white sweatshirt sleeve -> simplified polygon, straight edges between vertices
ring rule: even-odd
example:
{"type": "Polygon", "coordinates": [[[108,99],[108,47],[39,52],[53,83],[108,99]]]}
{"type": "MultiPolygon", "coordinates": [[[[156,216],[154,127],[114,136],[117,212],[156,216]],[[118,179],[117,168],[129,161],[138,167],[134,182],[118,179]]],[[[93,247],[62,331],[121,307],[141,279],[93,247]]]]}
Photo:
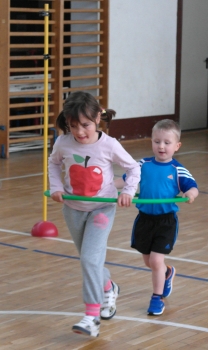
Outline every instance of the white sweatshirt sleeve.
{"type": "Polygon", "coordinates": [[[133,159],[131,155],[127,152],[117,140],[115,140],[114,146],[112,152],[113,152],[113,156],[112,157],[113,161],[124,169],[126,173],[125,185],[122,190],[121,193],[125,193],[131,195],[133,198],[138,188],[138,185],[140,181],[140,177],[141,171],[140,167],[137,161],[133,159]]]}
{"type": "Polygon", "coordinates": [[[60,140],[58,137],[53,147],[53,150],[50,156],[49,155],[48,166],[49,179],[50,187],[50,194],[52,194],[57,191],[65,192],[64,191],[64,186],[62,180],[62,166],[63,168],[62,156],[59,150],[59,144],[60,140]]]}

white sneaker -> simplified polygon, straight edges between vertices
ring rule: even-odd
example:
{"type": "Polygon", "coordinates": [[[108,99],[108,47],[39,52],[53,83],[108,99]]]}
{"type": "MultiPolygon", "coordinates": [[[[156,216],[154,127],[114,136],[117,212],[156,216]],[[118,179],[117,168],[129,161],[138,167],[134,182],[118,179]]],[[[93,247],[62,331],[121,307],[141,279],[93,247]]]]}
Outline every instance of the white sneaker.
{"type": "Polygon", "coordinates": [[[112,285],[112,289],[111,290],[104,293],[104,301],[101,307],[101,314],[100,312],[101,319],[103,319],[107,320],[112,318],[116,313],[116,300],[120,291],[120,290],[119,286],[115,283],[111,281],[112,285]]]}
{"type": "Polygon", "coordinates": [[[76,333],[90,336],[94,337],[98,337],[99,335],[100,321],[95,318],[94,316],[90,316],[86,315],[80,322],[76,324],[72,327],[72,331],[76,333]]]}

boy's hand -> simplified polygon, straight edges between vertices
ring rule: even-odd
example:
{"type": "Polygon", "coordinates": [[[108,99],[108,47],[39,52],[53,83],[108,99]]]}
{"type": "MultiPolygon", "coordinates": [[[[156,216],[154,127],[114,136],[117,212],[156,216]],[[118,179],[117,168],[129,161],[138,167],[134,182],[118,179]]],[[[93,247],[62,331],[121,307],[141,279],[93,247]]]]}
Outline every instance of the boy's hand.
{"type": "Polygon", "coordinates": [[[193,202],[197,196],[198,196],[199,192],[197,188],[194,187],[192,188],[183,194],[183,197],[188,197],[189,199],[189,201],[185,202],[189,204],[193,203],[193,202]]]}
{"type": "Polygon", "coordinates": [[[123,193],[119,195],[118,198],[117,203],[119,207],[124,207],[122,206],[128,207],[130,206],[132,202],[132,198],[129,194],[123,193]]]}
{"type": "Polygon", "coordinates": [[[57,202],[64,202],[62,195],[65,193],[63,192],[59,191],[55,191],[57,192],[54,192],[51,196],[52,199],[57,202]]]}

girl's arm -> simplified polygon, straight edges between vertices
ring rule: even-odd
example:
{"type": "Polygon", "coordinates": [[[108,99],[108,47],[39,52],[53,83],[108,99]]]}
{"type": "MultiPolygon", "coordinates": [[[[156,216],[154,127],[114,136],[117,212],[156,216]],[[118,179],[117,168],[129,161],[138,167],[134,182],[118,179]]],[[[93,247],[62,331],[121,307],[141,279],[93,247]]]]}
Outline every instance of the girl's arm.
{"type": "Polygon", "coordinates": [[[64,188],[62,180],[62,165],[63,165],[62,161],[62,157],[59,150],[60,138],[59,136],[56,141],[53,147],[53,150],[49,157],[48,162],[48,173],[50,189],[50,192],[52,199],[58,202],[62,202],[62,194],[64,194],[64,188]]]}
{"type": "MultiPolygon", "coordinates": [[[[118,206],[123,207],[123,206],[128,207],[131,205],[132,201],[132,196],[128,194],[124,193],[123,193],[119,195],[118,198],[117,202],[118,206]]],[[[114,180],[114,183],[117,189],[122,189],[124,187],[125,183],[126,182],[122,179],[124,178],[118,178],[114,180]]]]}
{"type": "Polygon", "coordinates": [[[124,187],[125,183],[123,179],[124,178],[116,178],[118,179],[114,179],[114,184],[117,189],[122,189],[124,187]]]}
{"type": "Polygon", "coordinates": [[[116,187],[122,187],[121,192],[121,194],[127,194],[131,196],[131,198],[133,198],[137,190],[139,182],[140,182],[140,174],[141,172],[140,167],[137,161],[133,159],[133,158],[121,145],[117,140],[114,144],[112,161],[123,168],[126,174],[125,181],[125,182],[120,179],[114,181],[116,187]]]}

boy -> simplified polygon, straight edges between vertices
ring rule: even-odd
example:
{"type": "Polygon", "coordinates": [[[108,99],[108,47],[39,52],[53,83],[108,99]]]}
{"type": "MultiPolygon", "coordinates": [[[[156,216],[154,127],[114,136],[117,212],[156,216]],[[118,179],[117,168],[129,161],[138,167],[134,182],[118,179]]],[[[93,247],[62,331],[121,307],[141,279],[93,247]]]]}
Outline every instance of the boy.
{"type": "MultiPolygon", "coordinates": [[[[132,232],[131,247],[142,253],[144,262],[152,271],[153,292],[147,312],[150,315],[161,315],[165,309],[164,298],[171,294],[173,281],[176,271],[173,266],[166,266],[164,260],[165,254],[169,254],[172,250],[176,240],[178,232],[178,219],[176,214],[179,209],[175,203],[149,204],[138,204],[135,206],[139,209],[139,213],[135,220],[132,232]]],[[[141,168],[140,194],[140,198],[153,199],[161,198],[162,199],[175,197],[182,191],[184,197],[188,197],[191,204],[198,195],[198,191],[196,181],[185,167],[172,158],[174,154],[181,146],[180,138],[181,132],[179,125],[172,120],[166,119],[160,121],[155,124],[152,130],[152,149],[155,157],[145,158],[141,159],[139,163],[141,168]]],[[[125,179],[125,174],[122,179],[115,180],[116,187],[121,188],[125,179]]]]}

